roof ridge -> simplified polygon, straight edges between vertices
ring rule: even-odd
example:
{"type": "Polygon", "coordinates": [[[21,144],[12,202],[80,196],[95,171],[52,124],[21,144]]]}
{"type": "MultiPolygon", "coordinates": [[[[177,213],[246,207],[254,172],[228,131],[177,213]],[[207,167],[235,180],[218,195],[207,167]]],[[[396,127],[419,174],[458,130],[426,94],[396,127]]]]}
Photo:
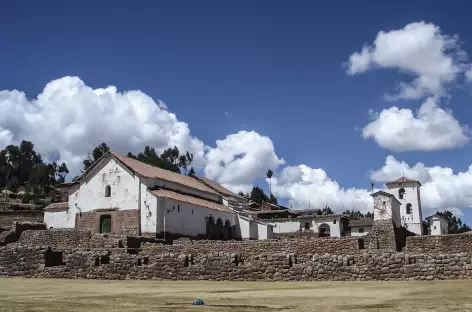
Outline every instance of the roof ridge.
{"type": "Polygon", "coordinates": [[[145,177],[154,179],[158,179],[177,184],[204,192],[212,194],[218,194],[214,190],[200,182],[190,176],[185,175],[151,165],[131,157],[125,156],[120,154],[116,152],[111,152],[113,156],[126,166],[131,168],[134,171],[145,177]]]}

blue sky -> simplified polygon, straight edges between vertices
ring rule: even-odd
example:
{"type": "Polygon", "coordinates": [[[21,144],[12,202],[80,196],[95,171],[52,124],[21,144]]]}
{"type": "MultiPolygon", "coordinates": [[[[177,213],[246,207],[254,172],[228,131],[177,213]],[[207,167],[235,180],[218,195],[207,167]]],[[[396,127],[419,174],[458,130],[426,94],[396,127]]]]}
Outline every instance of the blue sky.
{"type": "MultiPolygon", "coordinates": [[[[409,83],[419,75],[394,63],[378,63],[354,74],[347,73],[349,65],[343,66],[354,52],[360,53],[364,44],[372,47],[379,31],[401,30],[411,23],[424,22],[438,27],[441,35],[458,35],[460,39],[456,43],[465,53],[472,54],[472,34],[469,30],[469,5],[463,1],[448,3],[441,1],[400,1],[392,2],[362,1],[330,1],[322,4],[314,1],[95,1],[66,2],[61,1],[3,1],[0,23],[0,69],[0,90],[17,90],[26,94],[31,104],[50,81],[75,75],[87,86],[93,89],[115,86],[118,91],[138,90],[156,100],[162,100],[179,121],[187,123],[191,136],[215,149],[215,141],[244,130],[254,132],[272,141],[275,156],[261,152],[268,160],[254,156],[250,174],[252,182],[266,186],[260,172],[265,171],[264,163],[277,165],[279,196],[300,206],[308,200],[318,205],[346,189],[355,188],[354,195],[342,194],[344,208],[358,207],[362,209],[372,172],[386,166],[386,157],[392,155],[398,162],[405,162],[415,178],[422,177],[428,170],[412,167],[420,161],[428,168],[436,166],[453,169],[454,174],[469,171],[471,149],[467,139],[443,149],[441,144],[431,143],[437,147],[416,149],[410,147],[403,151],[383,147],[375,140],[362,138],[363,129],[372,121],[369,110],[380,112],[394,106],[412,110],[413,115],[430,96],[435,96],[438,108],[452,111],[453,118],[462,126],[467,126],[471,112],[471,90],[464,72],[443,85],[445,90],[429,90],[424,96],[386,102],[385,93],[394,94],[399,82],[409,83]],[[312,169],[321,169],[329,176],[301,181],[296,188],[284,168],[302,165],[312,169]],[[328,195],[316,193],[317,179],[321,179],[328,195]],[[332,190],[331,180],[336,182],[340,190],[332,190]],[[307,183],[314,187],[303,188],[307,183]]],[[[428,210],[451,208],[462,209],[465,219],[472,223],[472,214],[467,211],[472,199],[457,200],[472,182],[467,179],[426,177],[424,184],[430,182],[428,210]],[[450,191],[452,199],[445,201],[437,199],[450,191]]],[[[231,182],[230,173],[206,165],[210,159],[228,159],[219,151],[213,151],[213,157],[202,156],[200,172],[227,185],[248,185],[247,178],[231,182]]],[[[8,143],[23,139],[34,139],[36,131],[17,129],[0,117],[0,130],[10,131],[8,143]]],[[[381,188],[384,180],[406,171],[393,165],[397,170],[385,168],[377,173],[377,187],[381,188]]],[[[60,148],[63,138],[57,142],[63,159],[72,160],[84,153],[74,148],[60,148]]],[[[14,104],[4,96],[0,101],[0,112],[7,116],[14,104]]],[[[100,138],[100,127],[95,124],[95,136],[91,130],[86,133],[100,138]]],[[[103,141],[114,141],[117,137],[109,138],[104,134],[103,141]]],[[[83,104],[77,98],[70,107],[83,104]]],[[[162,138],[163,145],[176,141],[162,138]]],[[[40,144],[48,139],[39,138],[33,143],[40,144]]],[[[82,143],[92,142],[82,135],[82,143]]],[[[416,135],[409,129],[404,136],[416,135]]],[[[454,127],[437,131],[454,131],[454,127]]],[[[126,149],[125,143],[117,149],[126,149]]]]}

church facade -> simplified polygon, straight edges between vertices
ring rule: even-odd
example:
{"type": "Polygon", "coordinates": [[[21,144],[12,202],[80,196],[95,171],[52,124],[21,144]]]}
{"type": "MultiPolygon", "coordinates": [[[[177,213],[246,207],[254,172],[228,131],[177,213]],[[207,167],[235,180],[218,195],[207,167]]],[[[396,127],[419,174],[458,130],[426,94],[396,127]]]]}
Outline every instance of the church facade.
{"type": "Polygon", "coordinates": [[[48,228],[67,228],[84,229],[96,233],[110,233],[159,237],[166,235],[215,239],[265,239],[272,238],[272,225],[245,217],[240,213],[248,200],[231,192],[215,182],[201,178],[187,176],[151,166],[113,152],[108,152],[93,164],[76,182],[65,184],[60,190],[63,195],[63,202],[52,204],[45,208],[44,220],[48,228]]]}

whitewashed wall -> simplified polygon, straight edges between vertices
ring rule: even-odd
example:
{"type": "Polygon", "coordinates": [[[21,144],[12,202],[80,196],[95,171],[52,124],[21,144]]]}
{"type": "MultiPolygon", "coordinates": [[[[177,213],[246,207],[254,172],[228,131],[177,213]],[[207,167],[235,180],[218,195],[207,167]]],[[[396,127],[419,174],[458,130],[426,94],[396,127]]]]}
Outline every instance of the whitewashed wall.
{"type": "Polygon", "coordinates": [[[81,182],[80,188],[75,192],[69,195],[69,213],[68,218],[64,219],[60,215],[56,215],[55,218],[60,218],[63,225],[68,228],[74,228],[76,214],[80,212],[86,212],[98,209],[117,208],[121,210],[128,210],[139,209],[140,202],[139,197],[140,184],[139,177],[134,175],[119,164],[110,155],[103,159],[88,175],[85,180],[81,182]],[[105,197],[105,189],[108,184],[111,188],[111,197],[105,197]]]}
{"type": "Polygon", "coordinates": [[[248,218],[238,215],[238,225],[236,233],[236,238],[243,239],[248,239],[250,236],[250,221],[248,218]]]}
{"type": "Polygon", "coordinates": [[[431,222],[430,228],[431,230],[431,235],[443,235],[448,234],[448,226],[447,221],[441,218],[437,217],[432,217],[431,222]]]}
{"type": "Polygon", "coordinates": [[[222,218],[223,227],[227,219],[230,221],[233,227],[237,222],[237,215],[233,213],[223,212],[174,200],[166,197],[163,201],[163,206],[158,206],[158,209],[163,209],[164,215],[164,226],[163,230],[166,232],[190,236],[205,235],[206,233],[206,217],[212,216],[216,224],[218,218],[222,218]]]}
{"type": "Polygon", "coordinates": [[[163,231],[159,227],[159,222],[158,224],[159,217],[162,217],[162,213],[160,216],[158,213],[158,198],[150,193],[145,184],[141,184],[141,233],[160,233],[163,231]]]}
{"type": "Polygon", "coordinates": [[[131,210],[139,208],[139,178],[117,163],[113,158],[109,156],[93,169],[85,180],[81,182],[80,189],[69,197],[69,207],[75,209],[75,204],[83,212],[106,208],[118,208],[121,210],[131,210]],[[108,184],[111,188],[111,197],[105,197],[105,189],[108,184]]]}
{"type": "Polygon", "coordinates": [[[362,236],[366,235],[370,233],[372,233],[372,226],[367,226],[363,227],[351,227],[351,236],[362,236]],[[362,229],[360,228],[364,229],[364,232],[362,233],[359,232],[359,229],[362,229]]]}
{"type": "Polygon", "coordinates": [[[300,230],[300,222],[298,221],[271,221],[271,223],[275,225],[274,229],[273,230],[274,233],[287,233],[296,232],[300,230]]]}
{"type": "Polygon", "coordinates": [[[338,216],[333,216],[328,215],[324,216],[317,216],[312,222],[312,228],[313,232],[318,233],[319,231],[319,227],[323,224],[325,224],[329,226],[330,230],[330,237],[341,237],[341,230],[340,217],[338,216]]]}
{"type": "Polygon", "coordinates": [[[75,220],[75,215],[71,215],[67,209],[59,209],[57,210],[53,210],[45,211],[44,214],[44,220],[47,229],[51,228],[51,227],[55,229],[66,228],[71,228],[70,225],[70,219],[75,220]]]}
{"type": "Polygon", "coordinates": [[[256,239],[263,240],[269,239],[273,238],[272,231],[272,226],[267,224],[264,224],[257,222],[258,232],[258,238],[256,239]]]}

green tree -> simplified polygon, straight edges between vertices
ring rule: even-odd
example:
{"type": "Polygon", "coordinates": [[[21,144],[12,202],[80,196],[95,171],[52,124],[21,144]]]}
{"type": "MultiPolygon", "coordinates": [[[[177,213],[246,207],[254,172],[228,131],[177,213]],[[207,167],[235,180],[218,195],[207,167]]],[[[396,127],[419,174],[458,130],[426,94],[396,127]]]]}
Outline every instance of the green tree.
{"type": "MultiPolygon", "coordinates": [[[[167,149],[159,156],[153,147],[145,146],[144,151],[136,155],[136,156],[129,152],[127,156],[156,167],[171,171],[178,173],[182,173],[182,171],[187,175],[187,169],[191,164],[193,160],[193,155],[188,152],[182,155],[177,147],[167,149]]],[[[193,175],[195,172],[193,169],[193,175]]]]}
{"type": "Polygon", "coordinates": [[[265,202],[269,202],[269,198],[260,187],[256,186],[252,189],[250,196],[250,200],[259,204],[262,204],[263,200],[265,202]]]}
{"type": "Polygon", "coordinates": [[[22,141],[19,146],[11,145],[0,151],[0,188],[7,188],[12,191],[16,191],[21,186],[26,186],[28,190],[37,196],[42,196],[47,195],[50,191],[49,186],[59,183],[62,183],[69,172],[65,162],[58,166],[55,162],[51,163],[44,163],[39,153],[34,150],[34,145],[28,141],[22,141]]]}
{"type": "Polygon", "coordinates": [[[279,203],[277,203],[277,199],[271,192],[268,202],[276,205],[279,203]]]}
{"type": "Polygon", "coordinates": [[[91,165],[99,159],[107,152],[110,150],[106,143],[101,143],[101,144],[93,149],[92,154],[91,156],[89,153],[88,158],[83,161],[84,168],[83,166],[82,173],[86,171],[91,165]]]}
{"type": "Polygon", "coordinates": [[[193,167],[191,167],[188,173],[188,176],[191,176],[196,175],[195,171],[193,167]]]}
{"type": "Polygon", "coordinates": [[[437,212],[436,214],[445,218],[448,222],[448,233],[451,234],[457,234],[466,232],[471,231],[471,229],[467,224],[463,223],[461,219],[460,218],[456,218],[452,212],[448,210],[447,210],[443,212],[437,212]]]}
{"type": "Polygon", "coordinates": [[[373,217],[371,213],[369,212],[365,214],[361,213],[360,211],[354,210],[346,210],[342,213],[349,216],[353,220],[358,220],[364,218],[371,218],[373,217]]]}
{"type": "Polygon", "coordinates": [[[326,215],[330,214],[334,214],[334,213],[330,207],[326,206],[321,210],[321,213],[326,215]]]}

